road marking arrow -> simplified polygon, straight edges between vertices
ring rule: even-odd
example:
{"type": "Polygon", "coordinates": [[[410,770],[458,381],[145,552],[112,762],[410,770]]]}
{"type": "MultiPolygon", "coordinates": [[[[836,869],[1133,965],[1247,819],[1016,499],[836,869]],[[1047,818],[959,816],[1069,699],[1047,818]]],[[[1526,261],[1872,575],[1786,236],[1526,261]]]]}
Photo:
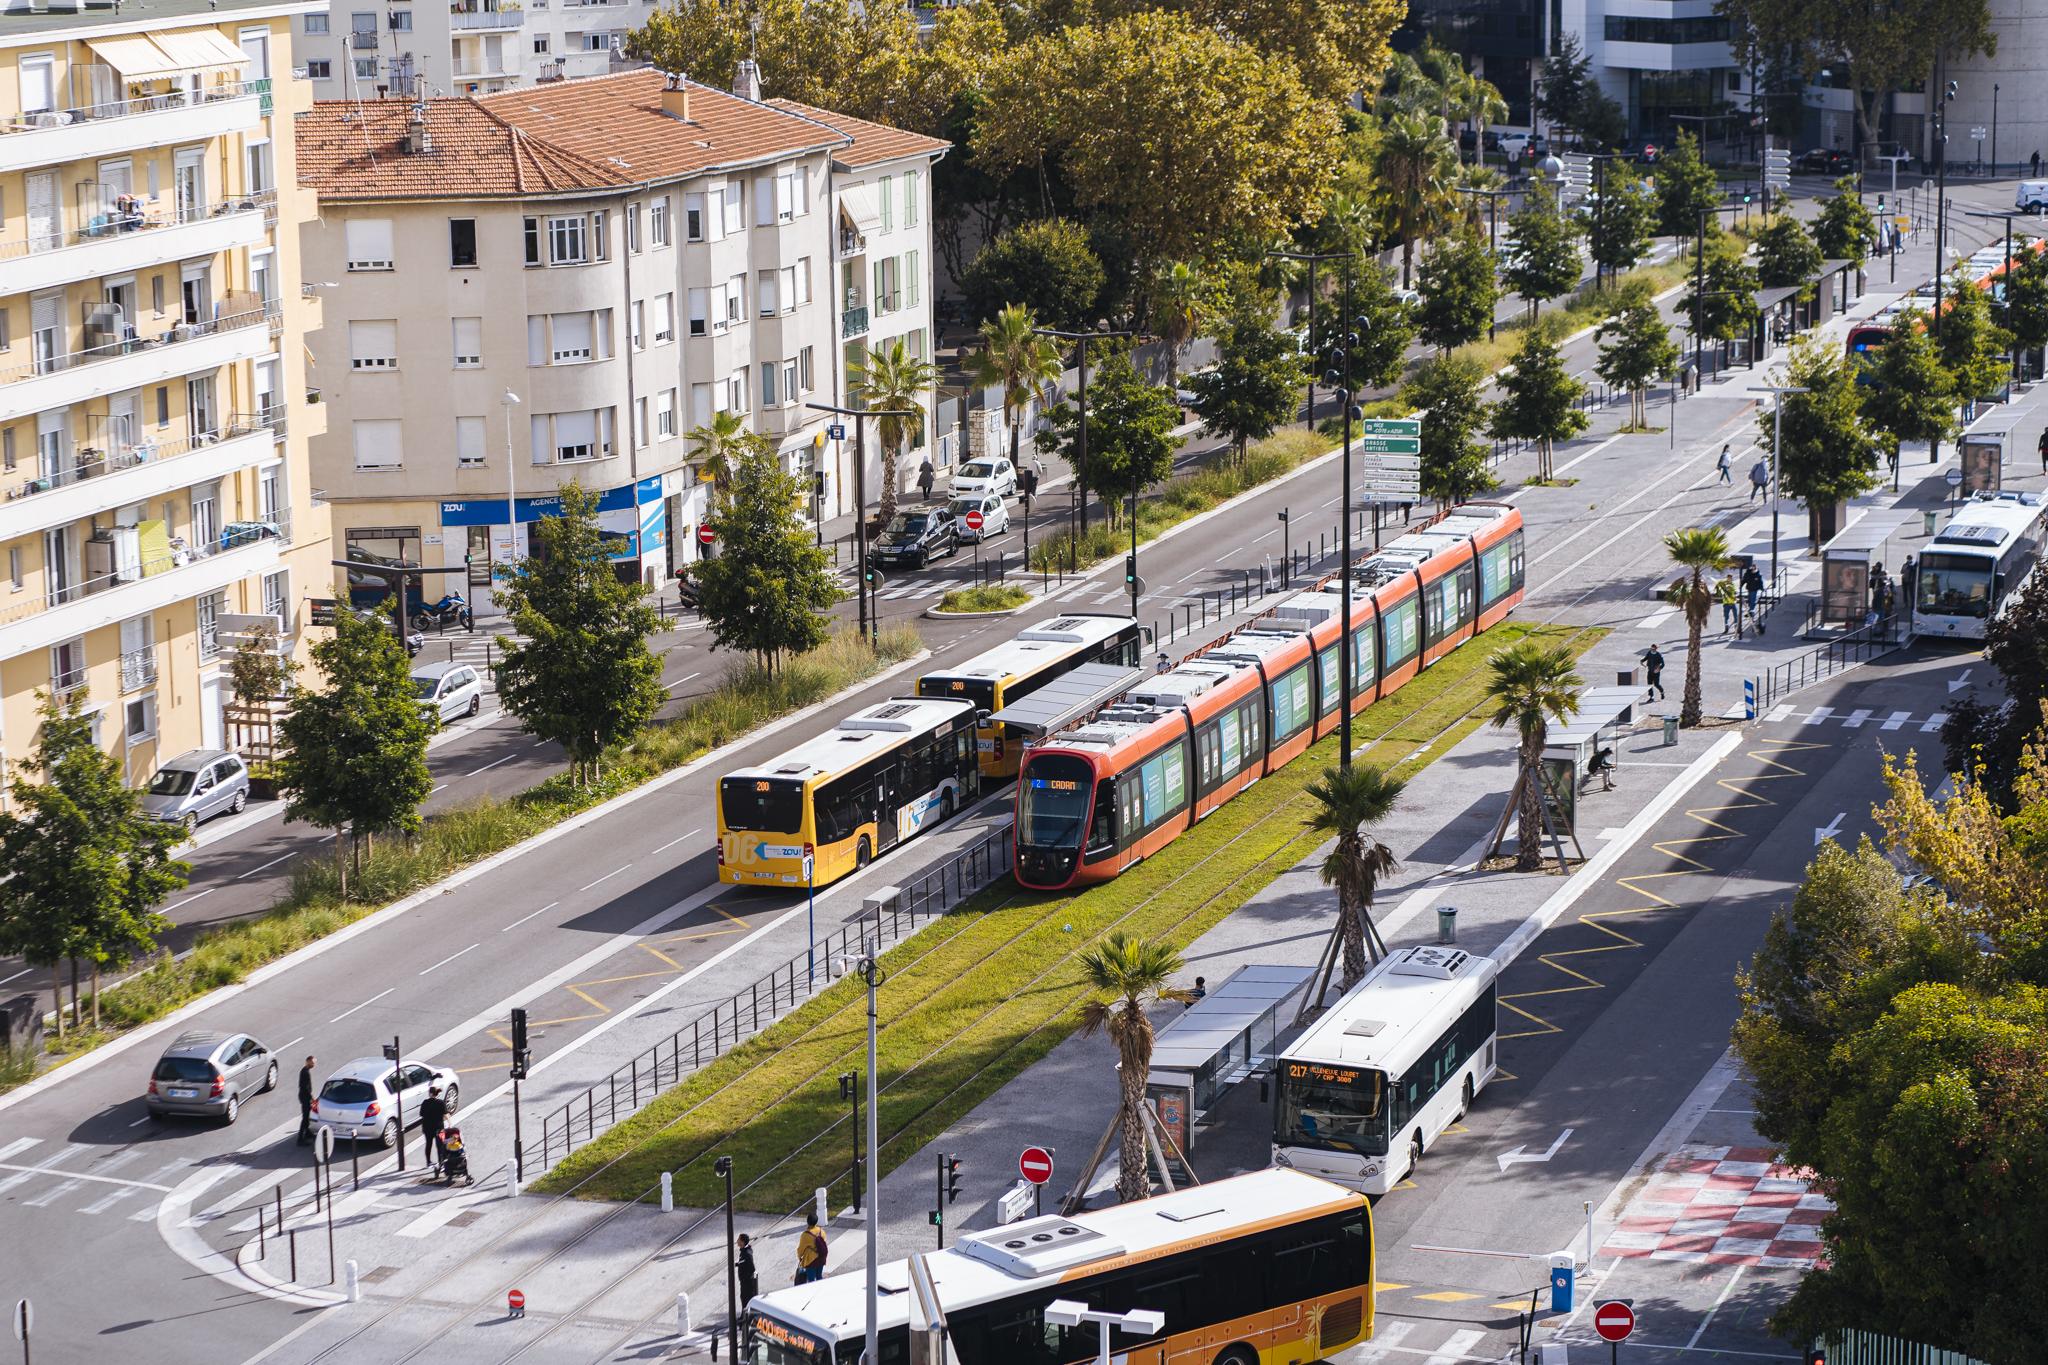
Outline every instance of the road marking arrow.
{"type": "Polygon", "coordinates": [[[1553,1158],[1574,1130],[1566,1127],[1551,1144],[1548,1149],[1540,1153],[1529,1153],[1521,1146],[1497,1156],[1500,1171],[1504,1172],[1514,1163],[1547,1162],[1553,1158]]]}
{"type": "Polygon", "coordinates": [[[1953,695],[1967,685],[1973,670],[1966,669],[1957,677],[1947,681],[1948,694],[1953,695]]]}
{"type": "Polygon", "coordinates": [[[1846,811],[1836,814],[1830,822],[1825,827],[1816,827],[1814,842],[1816,847],[1826,840],[1835,837],[1839,832],[1841,824],[1846,815],[1846,811]]]}

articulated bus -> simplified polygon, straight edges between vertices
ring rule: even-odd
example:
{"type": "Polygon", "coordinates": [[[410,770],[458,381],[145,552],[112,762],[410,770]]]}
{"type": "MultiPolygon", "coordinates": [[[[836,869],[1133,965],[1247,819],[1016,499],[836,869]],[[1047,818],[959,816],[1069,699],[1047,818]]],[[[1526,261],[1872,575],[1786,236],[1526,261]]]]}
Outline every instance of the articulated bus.
{"type": "MultiPolygon", "coordinates": [[[[1338,585],[1326,580],[1162,675],[1146,679],[1088,718],[1026,749],[1019,779],[1015,828],[1017,880],[1027,887],[1050,890],[1107,880],[1161,849],[1247,786],[1270,774],[1340,725],[1342,600],[1338,585]]],[[[1463,643],[1505,618],[1524,596],[1524,521],[1507,503],[1471,503],[1369,555],[1354,572],[1351,609],[1354,713],[1391,693],[1463,643]]]]}
{"type": "MultiPolygon", "coordinates": [[[[1148,637],[1133,617],[1104,614],[1069,613],[1022,631],[1018,636],[954,668],[922,675],[917,685],[920,696],[965,698],[990,715],[1085,663],[1105,662],[1137,666],[1148,637]]],[[[1017,775],[1023,746],[1007,742],[1000,723],[984,724],[976,736],[983,778],[1006,779],[1017,775]]]]}
{"type": "Polygon", "coordinates": [[[1275,1063],[1273,1158],[1277,1167],[1308,1172],[1369,1194],[1384,1194],[1413,1172],[1427,1147],[1471,1107],[1478,1093],[1497,1074],[1496,963],[1448,947],[1415,947],[1392,953],[1307,1030],[1275,1063]]]}
{"type": "Polygon", "coordinates": [[[868,864],[874,856],[947,819],[976,799],[980,777],[974,742],[978,708],[964,700],[903,697],[869,706],[769,763],[725,775],[718,789],[718,856],[720,880],[729,884],[793,888],[825,886],[868,864]],[[804,881],[804,856],[813,857],[812,879],[804,881]]]}
{"type": "MultiPolygon", "coordinates": [[[[1077,1301],[1096,1311],[1154,1310],[1164,1317],[1158,1334],[1142,1337],[1116,1330],[1110,1349],[1132,1365],[1248,1365],[1329,1358],[1371,1337],[1374,1326],[1374,1251],[1371,1206],[1362,1195],[1297,1171],[1264,1170],[1074,1216],[1044,1216],[964,1235],[955,1245],[877,1268],[878,1358],[883,1365],[1075,1365],[1098,1360],[1098,1326],[1047,1321],[1046,1308],[1056,1300],[1077,1301]]],[[[866,1307],[865,1277],[851,1272],[759,1295],[748,1304],[737,1360],[744,1365],[849,1365],[863,1357],[866,1307]]]]}
{"type": "Polygon", "coordinates": [[[2047,507],[2032,495],[1977,498],[1960,506],[1952,522],[1931,541],[1918,559],[1912,607],[1914,632],[1921,635],[1983,640],[1990,621],[1998,617],[2029,581],[2038,561],[2047,507]]]}

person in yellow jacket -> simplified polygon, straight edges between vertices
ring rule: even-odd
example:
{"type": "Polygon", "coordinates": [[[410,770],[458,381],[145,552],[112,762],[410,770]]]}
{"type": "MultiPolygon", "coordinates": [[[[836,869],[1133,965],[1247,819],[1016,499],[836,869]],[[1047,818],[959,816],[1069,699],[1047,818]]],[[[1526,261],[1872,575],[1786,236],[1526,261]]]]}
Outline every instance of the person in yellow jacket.
{"type": "Polygon", "coordinates": [[[825,1271],[829,1250],[826,1234],[819,1225],[816,1212],[806,1213],[805,1230],[800,1236],[797,1248],[797,1270],[794,1282],[799,1284],[821,1280],[825,1271]]]}

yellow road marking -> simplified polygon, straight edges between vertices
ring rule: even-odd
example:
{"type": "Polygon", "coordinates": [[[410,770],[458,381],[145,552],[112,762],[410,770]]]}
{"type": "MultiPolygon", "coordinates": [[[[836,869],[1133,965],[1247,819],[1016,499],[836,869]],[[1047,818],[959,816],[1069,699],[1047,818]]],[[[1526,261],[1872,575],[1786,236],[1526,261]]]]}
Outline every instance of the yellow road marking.
{"type": "Polygon", "coordinates": [[[600,1018],[609,1011],[601,1011],[597,1013],[590,1013],[532,1022],[531,1027],[536,1028],[543,1028],[600,1018]]]}
{"type": "Polygon", "coordinates": [[[743,930],[749,927],[747,921],[736,915],[729,913],[715,902],[708,903],[708,908],[743,930]]]}
{"type": "Polygon", "coordinates": [[[487,1035],[497,1042],[503,1047],[509,1050],[512,1046],[512,1041],[496,1028],[490,1028],[486,1030],[487,1035]]]}
{"type": "Polygon", "coordinates": [[[667,971],[654,970],[645,972],[635,973],[584,981],[567,985],[563,988],[581,995],[580,987],[614,984],[667,976],[673,974],[667,971]]]}
{"type": "Polygon", "coordinates": [[[671,945],[682,943],[700,943],[711,937],[735,934],[746,931],[744,924],[733,927],[707,927],[693,931],[680,932],[666,938],[655,941],[671,945]]]}
{"type": "Polygon", "coordinates": [[[611,1009],[575,985],[568,985],[565,989],[582,999],[603,1014],[611,1014],[611,1009]]]}
{"type": "Polygon", "coordinates": [[[1387,1292],[1400,1290],[1410,1287],[1407,1283],[1376,1282],[1375,1288],[1377,1292],[1387,1292]]]}
{"type": "Polygon", "coordinates": [[[1477,1299],[1480,1295],[1456,1291],[1447,1290],[1431,1293],[1413,1296],[1419,1301],[1453,1303],[1477,1299]]]}
{"type": "Polygon", "coordinates": [[[1526,1299],[1496,1303],[1489,1306],[1495,1310],[1508,1311],[1527,1311],[1529,1304],[1526,1299]]]}
{"type": "Polygon", "coordinates": [[[683,969],[682,965],[656,947],[649,943],[642,941],[635,945],[648,952],[658,959],[679,971],[683,969]]]}

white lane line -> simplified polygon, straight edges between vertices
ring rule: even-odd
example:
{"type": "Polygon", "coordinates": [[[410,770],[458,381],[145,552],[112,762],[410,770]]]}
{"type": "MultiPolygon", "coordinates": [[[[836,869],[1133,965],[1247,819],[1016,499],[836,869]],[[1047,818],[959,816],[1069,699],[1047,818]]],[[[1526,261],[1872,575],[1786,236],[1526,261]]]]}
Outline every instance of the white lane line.
{"type": "Polygon", "coordinates": [[[480,945],[474,943],[431,966],[418,972],[417,975],[422,976],[430,973],[462,956],[480,945]]]}
{"type": "Polygon", "coordinates": [[[700,833],[701,829],[693,829],[685,834],[664,844],[653,850],[653,854],[658,854],[700,833]]]}
{"type": "Polygon", "coordinates": [[[1939,730],[1948,719],[1948,714],[1940,712],[1934,712],[1920,727],[1920,732],[1929,733],[1939,730]]]}
{"type": "Polygon", "coordinates": [[[440,791],[445,789],[449,784],[444,782],[431,789],[428,795],[436,794],[440,791]]]}
{"type": "Polygon", "coordinates": [[[1473,1329],[1466,1329],[1454,1333],[1428,1358],[1428,1365],[1448,1365],[1452,1362],[1465,1359],[1470,1351],[1485,1339],[1485,1332],[1473,1329]]]}
{"type": "Polygon", "coordinates": [[[41,1142],[43,1139],[32,1137],[19,1137],[0,1148],[0,1161],[3,1161],[41,1142]]]}
{"type": "Polygon", "coordinates": [[[0,1163],[0,1168],[33,1174],[41,1173],[62,1175],[68,1183],[85,1181],[126,1186],[136,1188],[152,1189],[164,1193],[170,1192],[171,1186],[150,1182],[133,1180],[119,1177],[94,1175],[85,1172],[52,1170],[47,1162],[41,1166],[23,1166],[0,1163]]]}
{"type": "Polygon", "coordinates": [[[506,932],[525,923],[559,904],[559,901],[551,902],[530,914],[503,927],[500,932],[506,932]]]}
{"type": "Polygon", "coordinates": [[[166,907],[165,914],[173,912],[210,894],[214,888],[209,888],[166,907]]]}
{"type": "Polygon", "coordinates": [[[1859,728],[1871,718],[1873,711],[1869,709],[1854,709],[1844,722],[1845,728],[1859,728]]]}
{"type": "Polygon", "coordinates": [[[285,854],[237,876],[235,880],[240,880],[257,874],[297,856],[296,850],[285,854]]]}
{"type": "Polygon", "coordinates": [[[128,1124],[130,1128],[141,1126],[151,1121],[152,1116],[146,1113],[143,1117],[128,1124]]]}
{"type": "Polygon", "coordinates": [[[0,979],[0,985],[6,984],[23,976],[28,975],[34,968],[24,968],[6,977],[0,979]]]}
{"type": "Polygon", "coordinates": [[[473,778],[501,764],[509,761],[519,755],[515,754],[509,754],[462,775],[463,779],[473,778]]]}
{"type": "Polygon", "coordinates": [[[1901,729],[1906,722],[1911,719],[1911,711],[1895,711],[1882,724],[1880,728],[1885,731],[1895,731],[1901,729]]]}
{"type": "Polygon", "coordinates": [[[702,676],[701,670],[688,675],[667,686],[664,690],[671,691],[701,676],[702,676]]]}
{"type": "Polygon", "coordinates": [[[633,864],[629,862],[603,875],[591,882],[579,888],[579,892],[591,889],[612,877],[630,868],[633,864]]]}
{"type": "Polygon", "coordinates": [[[1723,1287],[1706,1314],[1686,1344],[1686,1349],[1690,1350],[1695,1348],[1716,1314],[1745,1272],[1748,1266],[1738,1265],[1723,1287]]]}
{"type": "Polygon", "coordinates": [[[292,1047],[303,1040],[303,1036],[298,1036],[273,1050],[273,1056],[281,1056],[287,1054],[292,1047]]]}
{"type": "Polygon", "coordinates": [[[0,1180],[0,1194],[30,1180],[34,1174],[47,1172],[73,1152],[80,1149],[80,1144],[67,1144],[63,1149],[36,1166],[24,1166],[0,1162],[0,1168],[16,1172],[0,1180]]]}
{"type": "Polygon", "coordinates": [[[362,1002],[330,1020],[330,1023],[338,1023],[364,1008],[393,993],[395,987],[386,990],[362,1002]]]}
{"type": "Polygon", "coordinates": [[[37,1208],[46,1207],[78,1188],[81,1177],[66,1173],[70,1177],[52,1186],[37,1197],[23,1201],[23,1206],[37,1208]]]}

